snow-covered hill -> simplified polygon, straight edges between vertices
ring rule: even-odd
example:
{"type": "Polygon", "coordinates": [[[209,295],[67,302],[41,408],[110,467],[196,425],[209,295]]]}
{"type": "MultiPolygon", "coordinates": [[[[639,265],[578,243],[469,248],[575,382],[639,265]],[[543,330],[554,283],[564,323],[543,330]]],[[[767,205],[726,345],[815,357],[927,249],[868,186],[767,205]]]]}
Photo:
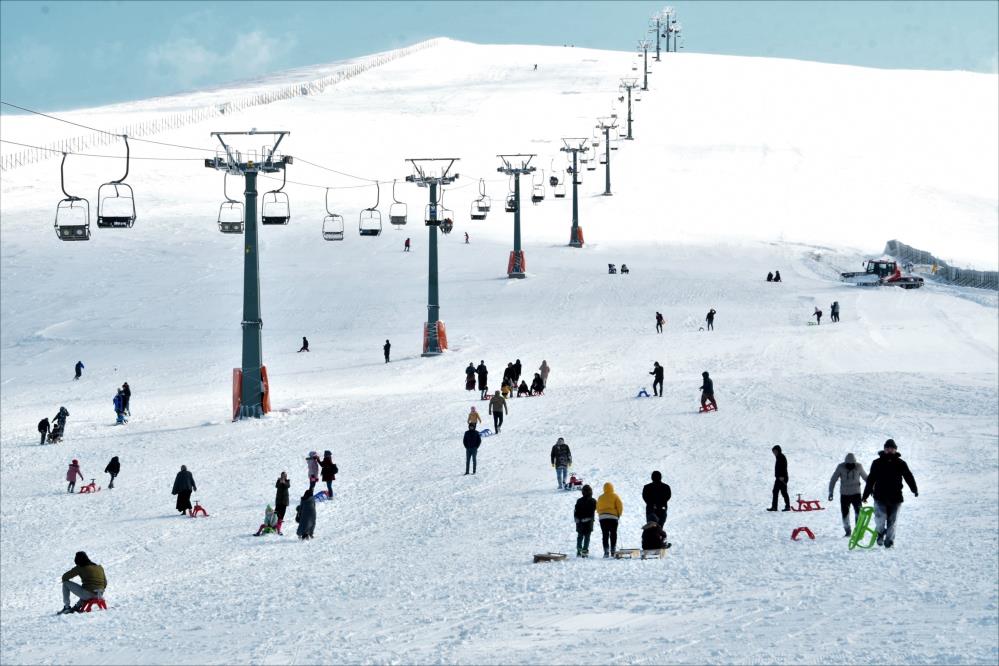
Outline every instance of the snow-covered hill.
{"type": "MultiPolygon", "coordinates": [[[[0,662],[319,662],[996,662],[998,619],[999,330],[995,293],[960,289],[862,290],[837,282],[836,275],[894,237],[983,268],[995,266],[998,242],[997,76],[956,73],[893,72],[774,60],[665,53],[635,109],[635,139],[612,153],[613,197],[602,197],[602,171],[585,172],[580,206],[587,247],[568,249],[569,199],[524,207],[527,280],[504,277],[512,233],[496,152],[537,152],[540,169],[563,165],[560,136],[590,136],[595,117],[611,113],[619,77],[632,75],[633,54],[578,49],[446,43],[382,66],[327,91],[156,137],[167,142],[213,149],[210,130],[291,129],[283,150],[300,158],[288,172],[292,202],[291,225],[261,230],[264,349],[276,410],[260,422],[228,422],[231,368],[239,363],[242,243],[215,230],[222,176],[204,168],[201,153],[136,142],[132,155],[193,158],[131,164],[140,220],[128,231],[96,230],[90,243],[59,243],[50,224],[59,193],[56,161],[4,173],[0,214],[0,662]],[[459,156],[460,179],[444,198],[458,213],[455,233],[441,241],[441,309],[452,351],[435,359],[419,358],[426,294],[426,228],[418,221],[427,191],[399,183],[412,217],[407,229],[332,244],[320,240],[324,188],[364,184],[305,163],[390,181],[408,174],[404,157],[459,156]],[[792,494],[825,501],[829,474],[849,450],[867,466],[886,437],[896,438],[919,483],[920,497],[906,496],[894,551],[847,552],[836,505],[816,514],[768,514],[774,443],[789,455],[792,494]],[[572,495],[557,491],[547,452],[560,435],[572,446],[576,471],[597,489],[612,481],[625,503],[620,545],[637,546],[644,517],[640,489],[655,468],[674,489],[667,528],[674,546],[666,561],[529,563],[534,551],[573,549],[572,495]],[[545,359],[553,368],[546,396],[512,401],[503,434],[484,440],[477,476],[463,477],[460,436],[473,395],[463,392],[463,367],[483,358],[496,376],[517,357],[532,371],[545,359]],[[281,470],[290,473],[294,498],[305,488],[305,453],[331,449],[340,468],[334,501],[320,506],[316,541],[252,537],[281,470]],[[109,612],[58,618],[58,578],[81,548],[109,572],[109,612]],[[114,454],[123,460],[117,488],[86,497],[62,493],[66,463],[78,457],[89,480],[114,454]],[[178,518],[168,490],[181,463],[193,470],[209,519],[178,518]],[[38,448],[34,425],[63,404],[71,413],[65,444],[38,448]],[[665,398],[634,400],[655,359],[667,366],[665,398]],[[133,387],[133,419],[115,429],[110,399],[123,380],[133,387]],[[701,370],[714,376],[721,412],[695,414],[701,370]],[[484,223],[466,218],[482,177],[496,205],[484,223]],[[814,306],[843,305],[840,325],[805,326],[814,306]],[[800,524],[815,531],[816,542],[793,543],[788,536],[800,524]],[[709,307],[719,310],[715,332],[698,330],[709,307]],[[628,276],[605,274],[609,262],[631,266],[628,276]],[[669,320],[663,336],[653,332],[657,309],[669,320]],[[381,363],[381,343],[393,342],[393,363],[381,363]],[[70,381],[77,359],[87,365],[82,381],[70,381]],[[779,286],[761,280],[773,268],[785,277],[779,286]],[[310,354],[295,354],[302,334],[313,343],[310,354]]],[[[69,157],[67,189],[92,197],[99,182],[120,175],[120,161],[69,157]]],[[[331,204],[352,222],[376,193],[364,187],[331,191],[331,204]]],[[[40,144],[39,125],[4,116],[3,139],[40,144]]],[[[127,123],[128,107],[119,107],[86,118],[98,127],[127,123]]]]}

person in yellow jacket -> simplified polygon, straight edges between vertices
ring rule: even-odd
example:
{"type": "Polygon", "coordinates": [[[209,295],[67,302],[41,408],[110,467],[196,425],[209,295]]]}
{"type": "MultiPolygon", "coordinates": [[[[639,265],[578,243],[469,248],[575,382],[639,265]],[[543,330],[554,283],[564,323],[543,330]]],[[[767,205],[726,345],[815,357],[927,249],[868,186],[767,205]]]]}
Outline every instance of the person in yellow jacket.
{"type": "Polygon", "coordinates": [[[621,499],[614,491],[614,486],[608,481],[603,487],[603,494],[597,499],[596,509],[602,534],[602,541],[604,553],[604,558],[608,558],[616,552],[617,531],[619,519],[623,512],[623,505],[621,499]]]}
{"type": "Polygon", "coordinates": [[[482,421],[480,414],[476,410],[475,406],[472,406],[470,411],[468,415],[467,421],[468,425],[474,425],[478,426],[482,421]]]}

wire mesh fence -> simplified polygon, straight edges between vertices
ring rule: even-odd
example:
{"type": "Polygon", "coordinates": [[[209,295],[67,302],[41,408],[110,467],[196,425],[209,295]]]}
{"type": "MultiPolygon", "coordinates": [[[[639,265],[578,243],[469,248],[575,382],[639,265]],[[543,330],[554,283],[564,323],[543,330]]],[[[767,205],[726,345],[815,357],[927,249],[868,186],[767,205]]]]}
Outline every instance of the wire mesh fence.
{"type": "Polygon", "coordinates": [[[925,274],[932,279],[950,284],[961,286],[995,290],[999,290],[999,271],[983,271],[953,267],[928,252],[911,247],[897,240],[889,240],[886,245],[884,252],[912,270],[925,274]]]}

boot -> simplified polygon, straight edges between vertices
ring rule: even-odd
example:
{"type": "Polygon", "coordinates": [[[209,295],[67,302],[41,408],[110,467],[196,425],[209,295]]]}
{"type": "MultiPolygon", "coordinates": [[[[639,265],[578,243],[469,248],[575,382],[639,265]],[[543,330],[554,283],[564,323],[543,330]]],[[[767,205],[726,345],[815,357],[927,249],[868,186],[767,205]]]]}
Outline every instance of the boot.
{"type": "Polygon", "coordinates": [[[852,533],[852,531],[849,527],[845,527],[845,537],[850,537],[852,533]]]}
{"type": "Polygon", "coordinates": [[[279,520],[275,528],[276,532],[283,537],[283,532],[282,534],[281,529],[283,522],[283,520],[279,520]]]}
{"type": "Polygon", "coordinates": [[[772,507],[765,509],[769,512],[775,512],[778,510],[776,506],[772,506],[772,507]]]}
{"type": "Polygon", "coordinates": [[[582,557],[583,557],[583,553],[582,549],[577,549],[577,553],[576,554],[577,558],[582,557]]]}
{"type": "Polygon", "coordinates": [[[787,512],[791,511],[791,508],[789,506],[785,506],[781,511],[783,512],[787,512]]]}
{"type": "Polygon", "coordinates": [[[603,557],[606,559],[610,557],[610,555],[609,551],[605,549],[603,557]]]}

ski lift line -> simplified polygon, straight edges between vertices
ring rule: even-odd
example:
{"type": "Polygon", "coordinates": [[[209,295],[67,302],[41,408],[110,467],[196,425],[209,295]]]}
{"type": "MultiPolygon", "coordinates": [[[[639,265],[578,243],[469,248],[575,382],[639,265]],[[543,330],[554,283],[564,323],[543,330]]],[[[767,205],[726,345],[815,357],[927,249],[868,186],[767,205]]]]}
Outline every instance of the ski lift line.
{"type": "MultiPolygon", "coordinates": [[[[5,139],[0,139],[0,143],[5,143],[16,146],[46,151],[56,153],[65,154],[83,157],[117,159],[121,159],[121,155],[110,155],[83,153],[62,150],[28,144],[12,141],[5,139]]],[[[181,158],[159,157],[145,157],[131,156],[130,159],[135,160],[168,161],[195,161],[202,162],[204,158],[181,158]]]]}

